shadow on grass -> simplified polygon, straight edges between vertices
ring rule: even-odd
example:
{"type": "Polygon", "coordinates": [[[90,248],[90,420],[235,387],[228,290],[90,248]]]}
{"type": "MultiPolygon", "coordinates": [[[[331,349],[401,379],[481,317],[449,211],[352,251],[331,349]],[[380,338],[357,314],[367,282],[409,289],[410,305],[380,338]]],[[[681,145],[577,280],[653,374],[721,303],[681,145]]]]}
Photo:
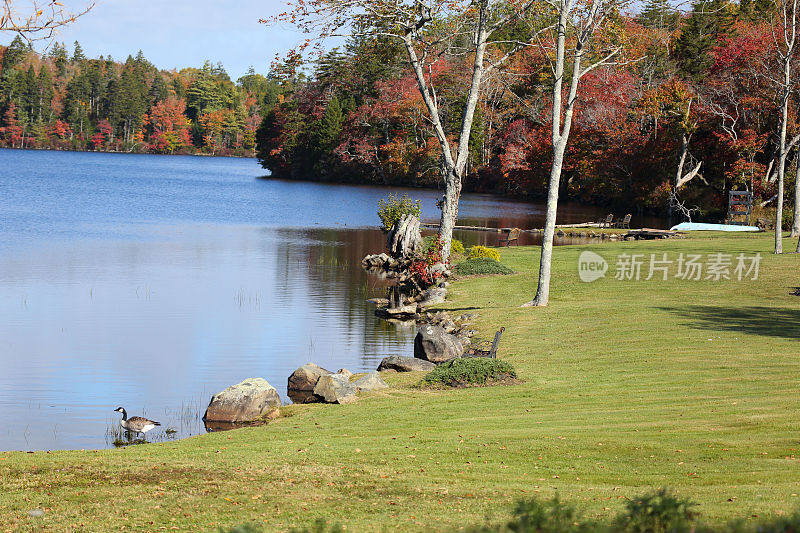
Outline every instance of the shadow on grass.
{"type": "Polygon", "coordinates": [[[698,329],[714,331],[730,331],[756,335],[795,339],[800,339],[800,310],[759,306],[743,307],[726,307],[693,305],[680,307],[664,307],[660,309],[679,315],[686,320],[685,325],[698,329]]]}

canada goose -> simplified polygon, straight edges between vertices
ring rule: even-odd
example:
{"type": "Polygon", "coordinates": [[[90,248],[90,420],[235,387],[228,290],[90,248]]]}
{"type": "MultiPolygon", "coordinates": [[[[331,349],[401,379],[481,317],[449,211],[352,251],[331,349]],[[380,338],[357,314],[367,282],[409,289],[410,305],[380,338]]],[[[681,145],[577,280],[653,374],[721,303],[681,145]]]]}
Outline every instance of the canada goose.
{"type": "Polygon", "coordinates": [[[128,419],[126,410],[122,407],[118,407],[114,412],[121,412],[123,416],[120,422],[121,427],[128,431],[138,432],[144,435],[149,431],[156,427],[162,425],[158,422],[141,417],[135,416],[128,419]]]}

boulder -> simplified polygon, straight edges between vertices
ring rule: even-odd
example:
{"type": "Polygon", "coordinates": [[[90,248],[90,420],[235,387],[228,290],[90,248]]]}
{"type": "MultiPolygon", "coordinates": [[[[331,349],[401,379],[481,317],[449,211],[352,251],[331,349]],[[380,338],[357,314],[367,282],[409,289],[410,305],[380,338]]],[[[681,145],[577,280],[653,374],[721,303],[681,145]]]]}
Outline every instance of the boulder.
{"type": "Polygon", "coordinates": [[[321,376],[331,374],[331,372],[312,363],[308,363],[294,371],[288,379],[288,395],[294,403],[311,403],[320,401],[314,394],[314,389],[318,381],[321,376]]]}
{"type": "Polygon", "coordinates": [[[342,369],[337,370],[336,374],[343,375],[349,378],[354,374],[349,370],[345,368],[340,368],[342,369]]]}
{"type": "Polygon", "coordinates": [[[421,308],[437,305],[444,303],[446,298],[447,292],[446,288],[436,287],[431,287],[422,294],[418,306],[421,308]]]}
{"type": "Polygon", "coordinates": [[[391,370],[399,372],[423,371],[427,372],[435,369],[436,365],[428,361],[412,357],[396,356],[391,356],[383,359],[378,367],[378,371],[386,371],[391,370]]]}
{"type": "Polygon", "coordinates": [[[326,374],[321,376],[314,387],[313,394],[321,400],[327,403],[345,404],[356,401],[357,388],[350,382],[349,377],[342,374],[326,374]]]}
{"type": "Polygon", "coordinates": [[[427,325],[420,328],[414,342],[414,357],[438,364],[446,362],[459,357],[464,353],[464,347],[457,337],[449,334],[440,326],[427,325]]]}
{"type": "Polygon", "coordinates": [[[377,372],[371,372],[353,382],[352,384],[359,392],[366,391],[372,391],[384,389],[388,389],[389,387],[377,372]]]}
{"type": "Polygon", "coordinates": [[[204,416],[204,420],[215,422],[249,422],[257,419],[276,408],[281,406],[281,401],[277,390],[273,387],[263,378],[250,378],[236,385],[232,386],[213,396],[204,416]]]}
{"type": "Polygon", "coordinates": [[[403,320],[411,320],[416,317],[418,310],[418,305],[415,303],[411,303],[413,304],[396,307],[379,308],[375,310],[375,315],[381,318],[403,320]]]}

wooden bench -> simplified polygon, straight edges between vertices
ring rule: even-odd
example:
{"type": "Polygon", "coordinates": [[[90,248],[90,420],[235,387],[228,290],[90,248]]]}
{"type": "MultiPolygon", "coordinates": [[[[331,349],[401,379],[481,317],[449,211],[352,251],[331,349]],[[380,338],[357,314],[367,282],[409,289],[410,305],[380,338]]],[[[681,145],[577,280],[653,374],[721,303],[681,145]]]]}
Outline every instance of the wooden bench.
{"type": "Polygon", "coordinates": [[[489,341],[484,341],[478,344],[477,346],[466,351],[462,357],[467,358],[496,358],[497,351],[502,333],[503,333],[505,328],[501,327],[499,331],[496,332],[493,342],[489,346],[489,341]]]}
{"type": "Polygon", "coordinates": [[[507,232],[506,235],[501,237],[499,243],[501,247],[505,245],[506,247],[511,245],[512,242],[518,245],[518,241],[521,230],[517,228],[514,228],[509,230],[503,230],[507,232]]]}

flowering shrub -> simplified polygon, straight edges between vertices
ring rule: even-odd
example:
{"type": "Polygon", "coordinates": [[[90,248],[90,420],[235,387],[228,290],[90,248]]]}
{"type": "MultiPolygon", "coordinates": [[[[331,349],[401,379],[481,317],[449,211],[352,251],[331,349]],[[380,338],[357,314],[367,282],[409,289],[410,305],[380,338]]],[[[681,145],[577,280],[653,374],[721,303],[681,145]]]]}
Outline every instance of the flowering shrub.
{"type": "Polygon", "coordinates": [[[417,284],[422,288],[429,287],[436,284],[442,277],[442,271],[432,271],[431,267],[438,263],[442,263],[442,255],[443,243],[440,238],[432,242],[424,251],[421,257],[411,263],[409,270],[417,284]]]}
{"type": "Polygon", "coordinates": [[[468,259],[488,258],[499,262],[500,256],[498,251],[484,246],[477,245],[470,248],[468,255],[467,254],[468,259]]]}

